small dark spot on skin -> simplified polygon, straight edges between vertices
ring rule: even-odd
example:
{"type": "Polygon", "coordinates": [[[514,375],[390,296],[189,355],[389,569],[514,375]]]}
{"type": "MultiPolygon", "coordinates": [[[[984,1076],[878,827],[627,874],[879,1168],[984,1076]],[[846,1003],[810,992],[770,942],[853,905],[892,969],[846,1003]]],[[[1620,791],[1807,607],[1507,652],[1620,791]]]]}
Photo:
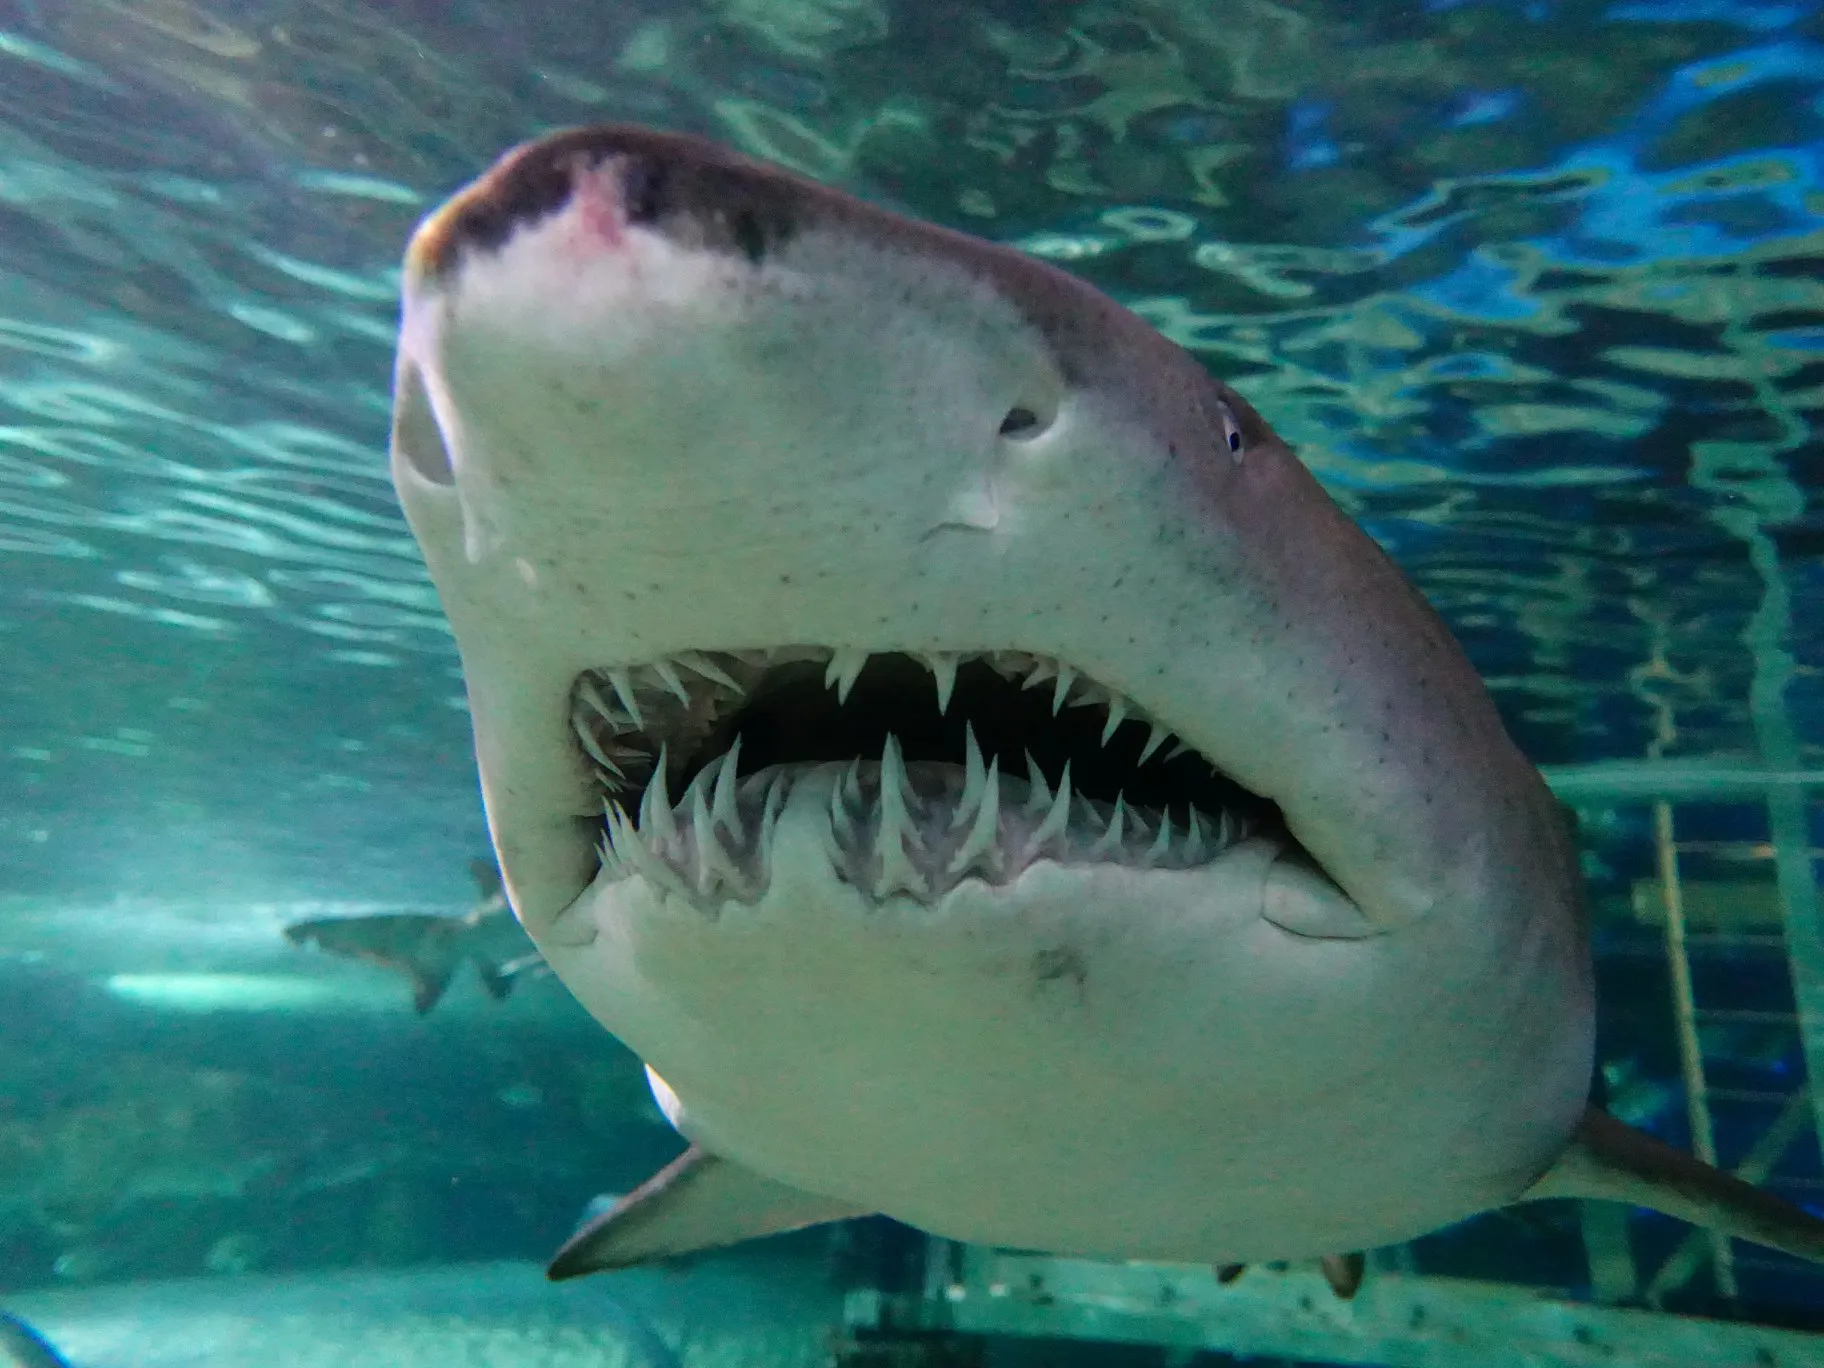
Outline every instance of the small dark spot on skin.
{"type": "Polygon", "coordinates": [[[1087,980],[1087,968],[1076,951],[1062,946],[1038,952],[1033,958],[1032,967],[1036,982],[1041,986],[1063,980],[1070,980],[1081,992],[1087,980]]]}

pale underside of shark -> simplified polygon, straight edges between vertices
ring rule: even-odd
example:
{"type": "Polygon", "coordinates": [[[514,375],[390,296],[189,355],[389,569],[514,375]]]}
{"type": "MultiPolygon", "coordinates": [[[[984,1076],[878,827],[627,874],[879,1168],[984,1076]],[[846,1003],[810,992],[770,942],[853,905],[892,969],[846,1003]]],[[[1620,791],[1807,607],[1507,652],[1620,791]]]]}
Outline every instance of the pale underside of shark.
{"type": "Polygon", "coordinates": [[[691,1146],[678,1163],[579,1232],[552,1269],[567,1276],[874,1211],[948,1237],[1088,1256],[1218,1263],[1329,1256],[1334,1282],[1352,1286],[1351,1255],[1517,1201],[1570,1194],[1633,1201],[1811,1257],[1824,1257],[1824,1224],[1586,1108],[1593,1030],[1591,971],[1574,848],[1555,805],[1441,620],[1245,401],[1143,322],[1077,279],[1019,253],[906,219],[691,138],[607,126],[550,136],[517,149],[421,225],[408,254],[393,433],[394,479],[461,649],[491,830],[515,910],[565,986],[648,1063],[656,1097],[691,1146]]]}

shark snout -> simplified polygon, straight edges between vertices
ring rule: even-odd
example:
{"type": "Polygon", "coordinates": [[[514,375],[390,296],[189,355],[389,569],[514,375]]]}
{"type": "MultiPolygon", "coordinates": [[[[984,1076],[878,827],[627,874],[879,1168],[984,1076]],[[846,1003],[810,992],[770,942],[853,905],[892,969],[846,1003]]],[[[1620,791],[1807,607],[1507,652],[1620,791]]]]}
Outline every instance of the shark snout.
{"type": "Polygon", "coordinates": [[[592,243],[614,249],[626,245],[628,227],[649,228],[686,247],[711,250],[756,267],[797,229],[790,195],[777,183],[711,146],[635,128],[611,127],[581,130],[528,143],[508,154],[488,173],[449,201],[414,237],[407,272],[418,282],[445,282],[471,257],[498,253],[516,233],[558,215],[571,214],[592,243]]]}

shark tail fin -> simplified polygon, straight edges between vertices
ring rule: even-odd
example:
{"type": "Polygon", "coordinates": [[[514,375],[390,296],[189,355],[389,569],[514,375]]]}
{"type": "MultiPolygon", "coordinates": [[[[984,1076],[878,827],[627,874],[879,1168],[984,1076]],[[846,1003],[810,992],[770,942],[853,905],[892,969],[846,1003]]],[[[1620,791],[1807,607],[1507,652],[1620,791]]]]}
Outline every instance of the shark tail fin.
{"type": "Polygon", "coordinates": [[[1740,1238],[1808,1260],[1824,1262],[1824,1220],[1804,1210],[1660,1142],[1592,1107],[1585,1112],[1560,1160],[1518,1200],[1565,1197],[1608,1200],[1645,1207],[1736,1238],[1740,1238]]]}
{"type": "Polygon", "coordinates": [[[824,1223],[869,1214],[843,1202],[802,1192],[693,1146],[652,1178],[583,1225],[559,1250],[548,1267],[546,1276],[555,1281],[728,1245],[824,1223]]]}

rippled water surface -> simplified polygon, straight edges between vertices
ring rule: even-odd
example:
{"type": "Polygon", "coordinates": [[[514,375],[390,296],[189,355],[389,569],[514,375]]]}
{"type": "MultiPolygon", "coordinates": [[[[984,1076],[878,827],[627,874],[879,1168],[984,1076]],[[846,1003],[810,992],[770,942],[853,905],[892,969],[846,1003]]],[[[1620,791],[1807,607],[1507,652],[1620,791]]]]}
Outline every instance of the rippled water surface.
{"type": "Polygon", "coordinates": [[[195,881],[308,896],[462,897],[458,858],[481,839],[454,648],[391,495],[383,459],[399,252],[415,218],[513,142],[557,124],[627,118],[706,133],[894,205],[1056,259],[1114,292],[1241,387],[1442,607],[1538,760],[1761,752],[1780,765],[1820,762],[1824,366],[1824,7],[1815,0],[1616,0],[1606,3],[1345,0],[621,0],[613,5],[245,0],[13,0],[0,6],[0,868],[16,893],[195,881]]]}

